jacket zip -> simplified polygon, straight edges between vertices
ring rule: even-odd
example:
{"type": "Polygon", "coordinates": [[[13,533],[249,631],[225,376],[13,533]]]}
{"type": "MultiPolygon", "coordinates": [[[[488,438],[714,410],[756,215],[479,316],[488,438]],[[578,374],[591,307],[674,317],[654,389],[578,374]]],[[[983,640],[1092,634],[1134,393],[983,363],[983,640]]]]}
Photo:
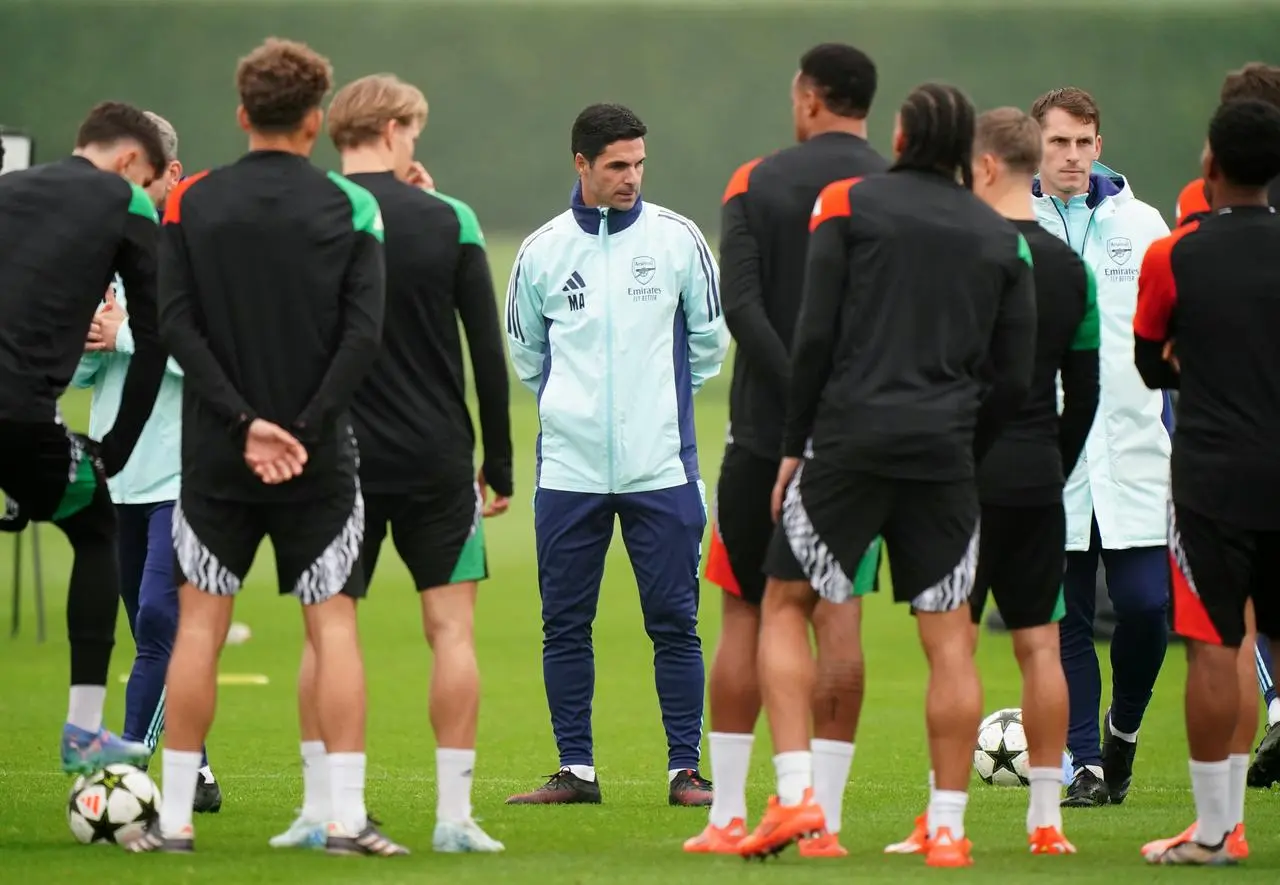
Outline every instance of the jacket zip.
{"type": "Polygon", "coordinates": [[[603,259],[604,285],[601,290],[605,306],[605,354],[606,360],[605,373],[607,422],[606,427],[607,474],[609,492],[613,493],[616,488],[615,465],[615,448],[614,431],[615,425],[613,379],[612,324],[609,274],[610,266],[608,222],[607,210],[602,210],[600,216],[600,231],[603,259]]]}
{"type": "MultiPolygon", "coordinates": [[[[1092,209],[1085,229],[1079,253],[1082,260],[1084,259],[1084,251],[1087,246],[1089,234],[1097,211],[1101,204],[1101,202],[1092,209]]],[[[1062,221],[1066,243],[1070,246],[1071,245],[1069,225],[1065,216],[1062,211],[1058,206],[1057,200],[1052,197],[1048,197],[1062,221]]]]}

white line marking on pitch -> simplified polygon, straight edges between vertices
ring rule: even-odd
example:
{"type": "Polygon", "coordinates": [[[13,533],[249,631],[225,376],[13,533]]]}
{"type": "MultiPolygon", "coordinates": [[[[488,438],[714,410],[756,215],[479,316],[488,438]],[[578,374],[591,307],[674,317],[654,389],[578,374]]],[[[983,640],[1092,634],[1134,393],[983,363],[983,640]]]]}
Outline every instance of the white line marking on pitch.
{"type": "MultiPolygon", "coordinates": [[[[263,674],[220,673],[217,677],[217,685],[251,685],[260,686],[269,684],[269,677],[263,674]]],[[[117,681],[121,684],[127,684],[130,678],[129,674],[120,674],[117,681]]]]}

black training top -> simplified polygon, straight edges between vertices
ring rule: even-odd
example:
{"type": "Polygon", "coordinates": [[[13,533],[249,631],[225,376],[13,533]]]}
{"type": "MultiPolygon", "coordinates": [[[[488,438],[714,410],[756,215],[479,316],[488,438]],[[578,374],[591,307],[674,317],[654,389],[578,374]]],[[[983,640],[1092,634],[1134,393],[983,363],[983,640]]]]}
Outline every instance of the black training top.
{"type": "Polygon", "coordinates": [[[509,381],[498,311],[483,235],[474,211],[460,200],[403,183],[390,172],[353,174],[349,177],[376,197],[385,224],[386,306],[382,350],[354,400],[353,413],[361,458],[360,473],[363,487],[372,492],[391,492],[474,478],[475,433],[466,401],[466,376],[458,318],[464,327],[475,382],[484,447],[483,470],[485,480],[500,496],[512,495],[512,449],[509,409],[509,381]]]}
{"type": "Polygon", "coordinates": [[[75,156],[0,176],[0,352],[0,420],[35,422],[56,420],[57,401],[68,386],[83,352],[90,324],[115,273],[119,273],[129,297],[130,324],[135,343],[117,420],[100,445],[105,468],[110,475],[124,467],[150,414],[163,377],[166,356],[158,337],[156,313],[156,209],[144,190],[119,175],[98,169],[86,158],[75,156]]]}
{"type": "Polygon", "coordinates": [[[803,300],[795,337],[784,455],[800,457],[810,439],[813,453],[858,471],[894,478],[948,481],[973,479],[977,440],[994,438],[996,429],[1015,413],[1031,382],[1035,346],[1036,304],[1030,253],[1025,239],[1013,225],[955,181],[931,170],[899,169],[859,180],[834,183],[823,191],[814,209],[803,300]]]}
{"type": "Polygon", "coordinates": [[[889,165],[864,139],[848,133],[827,133],[741,166],[731,178],[723,196],[720,254],[721,290],[726,323],[737,343],[730,394],[730,439],[761,458],[780,458],[790,371],[789,352],[800,306],[812,209],[819,194],[831,182],[885,171],[889,165]]]}
{"type": "Polygon", "coordinates": [[[979,489],[982,502],[1010,506],[1029,506],[1061,503],[1065,481],[1079,459],[1093,423],[1099,399],[1099,320],[1095,279],[1090,269],[1070,247],[1041,227],[1034,219],[1013,221],[1028,243],[1033,261],[1037,308],[1036,350],[1031,388],[1016,416],[1005,426],[979,466],[979,489]],[[1058,412],[1057,381],[1060,371],[1063,391],[1063,412],[1058,412]]]}
{"type": "Polygon", "coordinates": [[[384,305],[383,227],[375,199],[363,188],[334,173],[321,171],[300,155],[275,151],[252,151],[233,164],[183,180],[168,198],[160,235],[160,320],[163,337],[184,372],[182,455],[184,488],[212,497],[246,501],[292,501],[331,494],[356,477],[357,454],[349,413],[351,400],[379,351],[384,305]],[[244,433],[254,417],[270,421],[293,433],[307,449],[308,461],[301,476],[277,486],[265,486],[243,462],[244,433]]]}
{"type": "Polygon", "coordinates": [[[1249,530],[1280,531],[1280,463],[1275,448],[1280,436],[1280,351],[1274,338],[1280,326],[1280,217],[1272,207],[1226,207],[1180,226],[1147,249],[1141,269],[1135,321],[1135,363],[1148,387],[1179,389],[1171,468],[1172,500],[1200,514],[1249,530]],[[1172,341],[1178,372],[1163,358],[1164,346],[1172,341]]]}

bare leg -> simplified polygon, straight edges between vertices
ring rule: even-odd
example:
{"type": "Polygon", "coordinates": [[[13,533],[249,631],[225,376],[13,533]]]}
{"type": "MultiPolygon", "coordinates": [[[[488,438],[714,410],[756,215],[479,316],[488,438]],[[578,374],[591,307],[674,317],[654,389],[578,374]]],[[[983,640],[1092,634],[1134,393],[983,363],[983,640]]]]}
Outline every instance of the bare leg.
{"type": "Polygon", "coordinates": [[[1027,735],[1030,776],[1028,811],[1026,825],[1029,835],[1046,826],[1062,833],[1061,794],[1062,754],[1066,744],[1069,715],[1068,689],[1061,663],[1058,623],[1012,631],[1014,651],[1021,670],[1023,682],[1021,706],[1023,726],[1027,735]]]}
{"type": "Polygon", "coordinates": [[[474,612],[477,589],[475,581],[428,589],[421,593],[424,632],[434,658],[430,685],[429,714],[438,747],[475,749],[479,703],[480,681],[474,641],[474,612]]]}
{"type": "MultiPolygon", "coordinates": [[[[757,647],[761,626],[761,608],[728,593],[723,593],[721,633],[717,643],[710,674],[709,695],[712,732],[739,734],[752,734],[762,706],[757,657],[757,647]]],[[[713,777],[719,793],[720,779],[713,777]]]]}
{"type": "Polygon", "coordinates": [[[421,594],[424,632],[434,658],[430,685],[429,716],[436,739],[437,803],[437,823],[462,824],[472,820],[471,792],[476,755],[475,750],[479,708],[480,680],[474,642],[474,611],[478,584],[473,581],[426,589],[421,594]]]}
{"type": "Polygon", "coordinates": [[[1186,724],[1191,760],[1192,782],[1197,811],[1197,841],[1207,845],[1217,845],[1234,827],[1230,805],[1230,749],[1239,718],[1239,681],[1237,675],[1238,649],[1187,639],[1188,669],[1186,688],[1186,724]]]}
{"type": "Polygon", "coordinates": [[[928,814],[930,838],[935,837],[940,826],[950,829],[952,837],[957,840],[963,837],[963,818],[972,761],[972,744],[981,716],[982,691],[974,659],[973,633],[969,608],[966,604],[953,611],[944,613],[918,612],[916,619],[920,636],[930,667],[926,712],[931,758],[935,775],[935,789],[928,814]]]}
{"type": "Polygon", "coordinates": [[[811,743],[815,797],[823,810],[828,832],[838,834],[841,828],[843,799],[854,754],[856,733],[864,694],[865,665],[861,643],[861,600],[855,597],[841,604],[819,601],[812,612],[818,652],[817,677],[812,700],[814,738],[811,743]]]}
{"type": "MultiPolygon", "coordinates": [[[[326,823],[331,817],[331,790],[326,749],[323,739],[319,714],[318,685],[318,665],[315,647],[309,638],[305,638],[298,680],[298,702],[304,789],[301,818],[312,825],[326,823]]],[[[292,840],[283,838],[276,840],[288,847],[292,840]]]]}
{"type": "Polygon", "coordinates": [[[1030,766],[1034,767],[1053,768],[1060,773],[1068,723],[1069,704],[1066,681],[1061,664],[1058,627],[1055,623],[1039,627],[1012,631],[1014,652],[1022,673],[1022,719],[1028,742],[1030,766]]]}
{"type": "Polygon", "coordinates": [[[305,638],[298,678],[298,700],[300,732],[302,742],[322,742],[317,695],[318,690],[317,679],[318,666],[315,648],[309,638],[305,638]]]}
{"type": "Polygon", "coordinates": [[[368,823],[364,800],[366,703],[364,667],[357,634],[355,600],[343,594],[337,594],[320,603],[303,607],[308,640],[313,645],[316,656],[316,706],[322,739],[326,747],[331,789],[330,818],[351,835],[360,833],[368,823]]]}
{"type": "Polygon", "coordinates": [[[816,679],[815,665],[809,640],[809,624],[816,597],[807,581],[785,582],[770,578],[767,584],[762,607],[762,625],[758,654],[761,690],[775,750],[775,766],[778,770],[778,798],[783,805],[797,805],[812,785],[810,738],[811,699],[816,679]]]}
{"type": "Polygon", "coordinates": [[[1256,692],[1257,680],[1257,669],[1255,661],[1257,641],[1256,622],[1252,600],[1248,600],[1245,612],[1246,632],[1236,658],[1236,669],[1238,689],[1238,708],[1229,750],[1230,789],[1228,807],[1232,829],[1244,823],[1244,811],[1248,780],[1248,772],[1254,741],[1259,725],[1259,711],[1256,692]]]}
{"type": "Polygon", "coordinates": [[[735,819],[747,819],[746,786],[755,728],[762,706],[758,668],[757,649],[761,628],[761,608],[729,593],[722,593],[722,623],[709,676],[710,732],[708,736],[710,746],[711,778],[715,786],[709,816],[710,825],[720,828],[728,827],[735,819]]]}
{"type": "Polygon", "coordinates": [[[166,838],[181,837],[190,832],[194,799],[204,743],[215,714],[217,662],[232,618],[234,597],[207,594],[188,583],[179,588],[179,621],[166,679],[167,714],[165,746],[162,766],[165,800],[161,808],[161,832],[166,838]]]}
{"type": "Polygon", "coordinates": [[[851,742],[855,739],[863,700],[865,680],[865,664],[861,642],[861,599],[853,598],[842,604],[819,601],[813,609],[813,622],[818,646],[817,673],[813,699],[814,734],[816,738],[851,742]]]}

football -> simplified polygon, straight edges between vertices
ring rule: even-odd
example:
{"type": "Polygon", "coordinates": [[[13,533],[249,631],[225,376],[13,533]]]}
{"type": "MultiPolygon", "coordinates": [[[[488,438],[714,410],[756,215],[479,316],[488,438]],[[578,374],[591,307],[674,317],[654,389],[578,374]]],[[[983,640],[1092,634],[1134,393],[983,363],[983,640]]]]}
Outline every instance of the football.
{"type": "Polygon", "coordinates": [[[1028,747],[1019,708],[1007,708],[991,713],[980,724],[973,756],[975,770],[984,783],[999,786],[1026,786],[1029,782],[1029,766],[1028,747]]]}
{"type": "Polygon", "coordinates": [[[102,843],[125,845],[142,834],[148,824],[157,818],[161,804],[161,794],[154,782],[141,769],[125,764],[113,764],[98,772],[77,778],[70,795],[68,805],[68,822],[73,835],[82,844],[102,843]]]}

